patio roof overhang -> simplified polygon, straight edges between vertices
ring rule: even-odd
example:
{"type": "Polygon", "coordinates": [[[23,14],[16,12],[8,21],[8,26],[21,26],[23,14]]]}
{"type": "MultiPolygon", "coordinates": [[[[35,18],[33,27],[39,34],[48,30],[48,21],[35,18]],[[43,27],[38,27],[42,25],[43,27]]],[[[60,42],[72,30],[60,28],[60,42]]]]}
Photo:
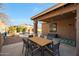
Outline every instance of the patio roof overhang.
{"type": "Polygon", "coordinates": [[[44,21],[46,19],[60,15],[73,11],[77,9],[78,7],[79,9],[79,4],[75,3],[61,3],[59,4],[58,4],[40,13],[36,15],[31,18],[33,20],[44,21]]]}
{"type": "Polygon", "coordinates": [[[55,6],[48,9],[32,17],[31,19],[34,20],[34,31],[35,35],[38,35],[37,32],[38,34],[37,29],[38,25],[37,27],[38,23],[38,21],[45,21],[46,19],[50,20],[50,18],[54,18],[55,16],[55,18],[60,16],[61,15],[66,16],[66,14],[69,15],[67,18],[70,16],[69,13],[69,11],[71,15],[71,12],[75,11],[75,14],[72,15],[75,15],[76,23],[75,22],[76,35],[76,44],[77,52],[77,56],[79,56],[79,3],[68,3],[66,4],[62,4],[61,6],[57,7],[55,6]]]}

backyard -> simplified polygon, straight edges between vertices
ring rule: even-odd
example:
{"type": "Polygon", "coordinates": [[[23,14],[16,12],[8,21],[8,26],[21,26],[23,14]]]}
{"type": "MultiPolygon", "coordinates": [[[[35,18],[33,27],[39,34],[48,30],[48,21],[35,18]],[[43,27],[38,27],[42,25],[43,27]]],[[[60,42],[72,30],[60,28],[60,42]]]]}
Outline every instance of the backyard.
{"type": "MultiPolygon", "coordinates": [[[[61,3],[57,4],[51,3],[50,4],[48,3],[40,5],[41,4],[34,4],[36,3],[32,4],[31,3],[27,4],[23,4],[19,3],[21,4],[13,3],[15,4],[5,4],[8,9],[4,12],[2,13],[1,11],[0,16],[0,56],[75,56],[79,55],[79,53],[77,52],[79,48],[79,25],[78,27],[79,23],[78,19],[79,17],[79,4],[75,3],[69,4],[71,3],[61,3]],[[9,17],[9,16],[13,18],[11,20],[9,17]],[[30,9],[29,7],[30,5],[30,9]],[[16,7],[18,8],[15,8],[16,7]],[[15,10],[17,11],[14,11],[15,10]]],[[[2,5],[4,5],[3,3],[2,5]]]]}

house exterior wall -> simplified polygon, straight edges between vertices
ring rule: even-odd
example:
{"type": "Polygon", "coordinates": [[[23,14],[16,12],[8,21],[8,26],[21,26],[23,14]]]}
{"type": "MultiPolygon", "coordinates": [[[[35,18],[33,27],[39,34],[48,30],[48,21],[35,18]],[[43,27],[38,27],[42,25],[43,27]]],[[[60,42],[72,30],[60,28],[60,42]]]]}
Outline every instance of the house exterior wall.
{"type": "Polygon", "coordinates": [[[42,22],[42,34],[46,34],[45,35],[48,33],[49,33],[49,24],[46,23],[48,22],[42,22]]]}
{"type": "Polygon", "coordinates": [[[57,33],[60,37],[65,38],[76,39],[76,34],[75,21],[77,21],[73,18],[69,18],[65,19],[60,19],[52,21],[47,24],[48,23],[43,23],[42,26],[42,30],[43,28],[42,32],[46,34],[51,33],[57,33]],[[55,32],[50,32],[49,26],[51,22],[53,23],[57,23],[57,31],[55,32]]]}
{"type": "Polygon", "coordinates": [[[65,20],[61,20],[57,21],[58,25],[57,28],[57,32],[60,36],[61,37],[65,38],[76,39],[76,34],[75,23],[75,19],[63,19],[65,20]]]}

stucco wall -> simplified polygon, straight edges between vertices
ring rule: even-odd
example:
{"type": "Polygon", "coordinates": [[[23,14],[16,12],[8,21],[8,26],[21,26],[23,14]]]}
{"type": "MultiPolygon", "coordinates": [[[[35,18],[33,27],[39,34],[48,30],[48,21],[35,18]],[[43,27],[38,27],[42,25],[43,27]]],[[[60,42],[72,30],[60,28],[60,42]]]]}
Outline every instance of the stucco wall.
{"type": "Polygon", "coordinates": [[[49,33],[49,24],[45,22],[42,22],[42,33],[45,34],[49,33]]]}
{"type": "Polygon", "coordinates": [[[58,20],[57,23],[58,24],[57,28],[57,32],[60,36],[61,37],[65,38],[63,37],[67,38],[74,39],[76,39],[76,32],[75,23],[75,19],[66,19],[62,20],[58,20]]]}
{"type": "MultiPolygon", "coordinates": [[[[50,24],[52,22],[57,23],[57,32],[50,32],[51,33],[57,33],[60,37],[65,38],[76,39],[76,30],[75,26],[76,28],[75,23],[76,20],[73,18],[68,18],[66,19],[59,19],[55,21],[51,21],[50,24]]],[[[43,33],[48,34],[49,32],[49,26],[51,24],[47,25],[47,23],[43,23],[42,26],[43,31],[42,29],[43,33]]]]}

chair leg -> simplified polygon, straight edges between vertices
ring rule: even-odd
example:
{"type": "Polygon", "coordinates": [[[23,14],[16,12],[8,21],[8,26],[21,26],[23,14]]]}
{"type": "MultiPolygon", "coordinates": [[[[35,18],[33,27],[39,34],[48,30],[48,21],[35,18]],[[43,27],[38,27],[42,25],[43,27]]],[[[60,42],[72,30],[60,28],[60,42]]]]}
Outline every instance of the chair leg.
{"type": "Polygon", "coordinates": [[[44,56],[44,50],[42,46],[41,49],[41,56],[44,56]]]}
{"type": "Polygon", "coordinates": [[[27,47],[25,50],[25,56],[28,56],[29,49],[27,47]]]}
{"type": "Polygon", "coordinates": [[[25,50],[25,57],[27,54],[26,55],[27,51],[28,50],[25,50]]]}
{"type": "Polygon", "coordinates": [[[58,56],[60,56],[60,52],[58,50],[58,56]]]}
{"type": "Polygon", "coordinates": [[[31,54],[33,57],[33,52],[31,54]]]}
{"type": "Polygon", "coordinates": [[[33,49],[34,48],[30,47],[31,51],[31,56],[33,56],[33,49]]]}
{"type": "Polygon", "coordinates": [[[23,43],[22,53],[23,55],[24,49],[24,45],[23,43]]]}
{"type": "Polygon", "coordinates": [[[27,55],[28,57],[29,47],[29,46],[28,43],[25,49],[25,57],[27,55]]]}

